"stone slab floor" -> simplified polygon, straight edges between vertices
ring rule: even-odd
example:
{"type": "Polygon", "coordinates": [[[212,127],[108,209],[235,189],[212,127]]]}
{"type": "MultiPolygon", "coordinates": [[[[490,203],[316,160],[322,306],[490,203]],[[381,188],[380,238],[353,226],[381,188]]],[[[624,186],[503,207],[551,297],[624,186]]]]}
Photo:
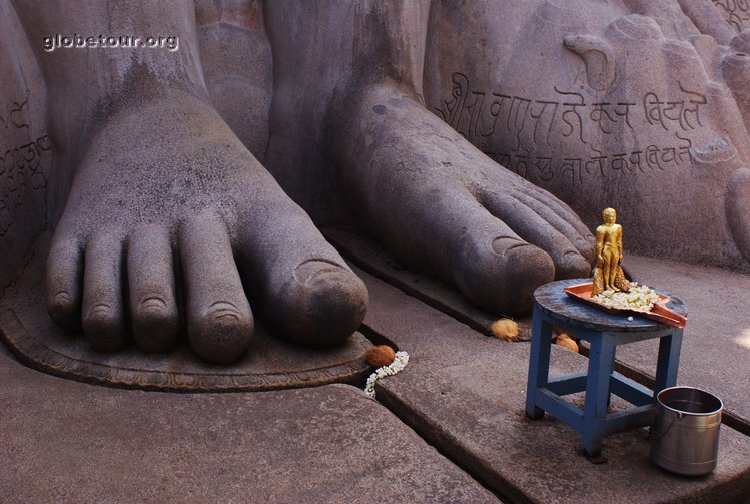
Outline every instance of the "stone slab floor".
{"type": "Polygon", "coordinates": [[[433,448],[386,409],[352,386],[336,385],[287,391],[235,394],[178,394],[111,389],[59,379],[25,368],[4,351],[0,356],[0,502],[7,503],[259,502],[266,503],[479,502],[499,502],[497,498],[433,448]]]}
{"type": "MultiPolygon", "coordinates": [[[[171,394],[110,389],[63,380],[28,369],[0,348],[0,503],[88,502],[204,502],[325,503],[369,502],[644,503],[744,503],[750,499],[750,437],[743,433],[750,400],[747,386],[750,367],[750,311],[742,293],[750,293],[750,279],[716,270],[670,265],[636,257],[629,266],[643,283],[674,292],[691,306],[679,383],[703,387],[724,398],[738,430],[722,425],[719,466],[714,474],[700,478],[682,478],[665,473],[649,463],[647,431],[641,429],[606,438],[604,452],[609,462],[595,466],[577,452],[578,435],[552,418],[531,422],[523,414],[529,343],[509,343],[491,339],[401,291],[359,270],[370,291],[370,308],[362,330],[374,338],[389,340],[410,353],[412,361],[404,372],[379,383],[376,403],[352,386],[336,385],[290,391],[235,394],[171,394]],[[691,279],[716,291],[714,297],[695,294],[679,278],[691,279]]],[[[648,375],[652,351],[646,347],[617,355],[622,363],[648,375]]],[[[586,358],[556,348],[553,375],[583,368],[586,358]]]]}

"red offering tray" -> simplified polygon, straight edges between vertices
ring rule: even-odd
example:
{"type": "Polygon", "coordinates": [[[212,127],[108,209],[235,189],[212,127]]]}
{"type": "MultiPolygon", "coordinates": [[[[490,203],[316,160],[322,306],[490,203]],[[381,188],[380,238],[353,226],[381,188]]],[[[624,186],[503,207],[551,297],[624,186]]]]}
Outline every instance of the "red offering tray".
{"type": "Polygon", "coordinates": [[[661,300],[654,305],[650,312],[626,309],[619,309],[610,307],[592,299],[593,282],[586,283],[572,286],[563,289],[567,294],[584,302],[611,313],[631,313],[671,326],[684,329],[687,319],[665,306],[671,300],[668,296],[657,293],[661,300]]]}

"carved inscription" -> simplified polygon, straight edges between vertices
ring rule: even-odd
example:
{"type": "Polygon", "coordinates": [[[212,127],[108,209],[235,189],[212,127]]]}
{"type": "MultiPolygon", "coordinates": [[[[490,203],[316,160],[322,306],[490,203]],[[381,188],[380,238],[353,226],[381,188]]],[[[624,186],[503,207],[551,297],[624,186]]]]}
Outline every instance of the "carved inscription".
{"type": "Polygon", "coordinates": [[[514,135],[520,143],[522,136],[529,138],[536,144],[550,144],[550,138],[553,132],[559,132],[562,136],[577,139],[584,144],[588,144],[587,132],[609,135],[625,128],[633,130],[632,117],[634,113],[642,114],[647,124],[669,131],[687,131],[703,126],[701,119],[701,108],[707,104],[706,95],[686,89],[681,83],[679,96],[664,98],[653,92],[648,92],[637,101],[607,102],[587,102],[585,97],[580,93],[555,86],[556,100],[538,100],[520,96],[474,90],[470,89],[468,78],[462,73],[455,73],[452,78],[453,86],[451,97],[435,110],[445,121],[469,139],[479,139],[497,134],[514,135]]]}
{"type": "Polygon", "coordinates": [[[30,126],[28,119],[28,100],[21,103],[15,101],[9,104],[7,104],[4,110],[0,111],[0,131],[8,130],[9,128],[14,127],[20,129],[26,128],[27,132],[30,126]]]}
{"type": "MultiPolygon", "coordinates": [[[[42,163],[44,157],[49,155],[52,145],[49,137],[45,133],[34,140],[19,142],[8,147],[0,146],[0,237],[5,236],[14,223],[11,211],[24,205],[30,191],[44,190],[47,186],[47,176],[42,163]]],[[[28,115],[28,102],[19,102],[15,101],[6,106],[0,114],[0,138],[12,139],[16,138],[30,138],[30,121],[28,115]]]]}
{"type": "Polygon", "coordinates": [[[655,145],[649,145],[646,149],[607,155],[597,151],[593,155],[586,158],[556,158],[513,152],[488,152],[487,154],[499,163],[525,178],[536,179],[548,182],[559,179],[575,184],[581,184],[589,177],[605,177],[617,173],[645,173],[690,164],[693,160],[689,143],[688,145],[659,147],[655,145]]]}
{"type": "Polygon", "coordinates": [[[667,126],[670,121],[677,123],[682,131],[686,131],[703,125],[700,119],[700,107],[708,103],[704,95],[684,89],[680,83],[680,88],[681,92],[688,96],[687,100],[673,101],[666,101],[662,100],[654,93],[650,92],[645,95],[643,99],[644,110],[648,123],[652,125],[659,125],[666,131],[673,129],[667,126]]]}
{"type": "Polygon", "coordinates": [[[669,95],[650,91],[635,99],[622,101],[592,101],[578,92],[553,85],[555,99],[543,100],[509,94],[472,89],[466,74],[453,73],[451,95],[436,110],[442,119],[480,148],[500,163],[526,178],[548,182],[556,179],[579,185],[588,177],[607,177],[615,174],[646,173],[686,166],[693,160],[688,133],[703,127],[702,110],[708,103],[705,95],[678,84],[678,91],[669,95]],[[602,152],[619,144],[624,132],[629,132],[628,138],[658,136],[665,145],[651,139],[647,148],[602,152]],[[675,141],[663,140],[672,137],[675,141]]]}
{"type": "Polygon", "coordinates": [[[750,21],[750,0],[713,0],[714,5],[723,13],[728,24],[734,28],[738,33],[742,31],[746,22],[750,21]]]}

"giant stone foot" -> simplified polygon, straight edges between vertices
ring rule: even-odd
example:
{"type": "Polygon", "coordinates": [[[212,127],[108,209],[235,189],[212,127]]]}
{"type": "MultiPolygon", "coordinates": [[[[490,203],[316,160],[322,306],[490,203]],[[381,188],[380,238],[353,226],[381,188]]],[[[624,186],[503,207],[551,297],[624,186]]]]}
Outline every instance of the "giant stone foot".
{"type": "Polygon", "coordinates": [[[386,246],[403,265],[441,277],[458,288],[472,302],[495,313],[521,313],[528,310],[535,287],[554,279],[589,275],[593,254],[592,235],[565,203],[496,164],[426,109],[421,102],[422,59],[429,2],[406,2],[390,0],[345,3],[273,1],[265,4],[266,23],[274,56],[274,98],[271,110],[270,139],[264,162],[287,191],[323,225],[354,214],[355,224],[386,246]]]}
{"type": "Polygon", "coordinates": [[[335,152],[341,162],[343,179],[350,190],[347,194],[351,208],[356,208],[366,229],[380,240],[408,266],[431,273],[453,284],[476,305],[493,312],[519,314],[529,307],[535,288],[554,279],[582,277],[589,274],[594,254],[591,234],[569,207],[545,191],[500,167],[418,103],[417,97],[389,86],[372,86],[356,96],[349,120],[341,123],[335,152]]]}
{"type": "Polygon", "coordinates": [[[536,0],[529,2],[455,2],[435,0],[431,13],[425,72],[425,95],[429,108],[480,149],[506,167],[569,203],[588,225],[594,226],[602,209],[613,205],[629,233],[625,238],[626,247],[643,254],[750,270],[747,229],[750,222],[745,191],[733,185],[736,178],[744,183],[745,175],[735,171],[750,163],[747,81],[750,71],[744,35],[715,15],[723,2],[693,0],[631,1],[615,2],[536,0]]]}
{"type": "MultiPolygon", "coordinates": [[[[350,336],[365,315],[367,291],[313,225],[307,214],[291,201],[210,104],[197,38],[194,2],[137,2],[103,3],[96,0],[58,0],[41,7],[31,2],[1,2],[2,24],[11,28],[11,50],[2,45],[0,60],[34,78],[29,80],[12,71],[0,81],[0,95],[18,102],[3,102],[2,126],[15,123],[10,138],[3,130],[0,139],[11,141],[24,164],[12,169],[17,203],[49,204],[41,217],[0,207],[0,231],[25,232],[19,224],[29,224],[26,235],[1,251],[27,251],[33,239],[62,213],[51,241],[46,270],[46,306],[53,321],[70,333],[82,330],[92,349],[115,352],[133,339],[136,347],[149,353],[172,349],[184,332],[194,352],[208,362],[224,364],[236,361],[249,349],[255,322],[251,309],[264,314],[276,333],[300,344],[316,347],[337,346],[350,336]],[[41,151],[54,150],[55,162],[40,166],[41,151]],[[38,122],[47,115],[48,138],[38,122]],[[24,80],[33,83],[25,91],[32,99],[23,99],[24,80]],[[47,88],[47,111],[41,105],[46,95],[37,88],[47,88]],[[22,222],[6,223],[8,215],[22,222]],[[68,195],[64,205],[57,196],[68,195]]],[[[219,81],[208,78],[208,87],[226,97],[236,88],[249,92],[241,135],[258,152],[266,142],[271,60],[261,22],[252,22],[255,4],[239,0],[222,4],[229,10],[215,19],[217,3],[200,2],[199,17],[205,26],[199,38],[223,51],[253,50],[259,61],[233,67],[234,79],[219,81]],[[221,44],[221,31],[230,26],[257,43],[228,47],[221,44]],[[236,81],[253,72],[258,80],[241,85],[236,81]]],[[[0,288],[13,281],[12,275],[0,275],[0,288]]],[[[236,108],[236,104],[217,99],[221,109],[236,108]]],[[[222,66],[220,59],[206,60],[207,68],[222,66]]]]}
{"type": "Polygon", "coordinates": [[[250,347],[254,321],[249,302],[262,309],[281,334],[301,344],[320,347],[339,344],[356,329],[364,315],[367,297],[365,288],[315,228],[306,213],[292,202],[211,107],[192,97],[161,99],[118,111],[96,129],[79,166],[63,216],[55,232],[47,265],[47,304],[50,315],[62,327],[75,332],[80,326],[93,348],[110,353],[125,346],[131,332],[136,345],[144,351],[157,352],[173,348],[184,323],[191,348],[198,356],[211,363],[228,364],[238,359],[250,347]]]}

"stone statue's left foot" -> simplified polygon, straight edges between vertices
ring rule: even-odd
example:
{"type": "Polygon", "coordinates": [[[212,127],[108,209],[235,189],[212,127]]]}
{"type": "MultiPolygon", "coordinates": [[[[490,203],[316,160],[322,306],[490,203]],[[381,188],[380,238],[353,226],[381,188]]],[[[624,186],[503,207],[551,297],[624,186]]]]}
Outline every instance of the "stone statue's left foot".
{"type": "Polygon", "coordinates": [[[589,276],[593,256],[593,236],[566,204],[491,160],[423,105],[421,94],[426,23],[431,11],[430,1],[378,0],[343,2],[275,0],[264,5],[264,15],[274,57],[274,96],[271,114],[270,140],[264,161],[289,194],[321,221],[357,215],[363,230],[378,239],[404,265],[440,277],[459,289],[471,302],[493,312],[511,314],[530,310],[533,289],[556,278],[589,276]],[[335,191],[332,205],[324,196],[335,191]],[[336,206],[343,199],[348,211],[336,206]]]}
{"type": "Polygon", "coordinates": [[[438,275],[452,283],[477,305],[497,313],[522,313],[530,307],[531,297],[537,286],[555,279],[589,276],[594,255],[593,236],[567,205],[548,193],[499,166],[416,101],[415,97],[388,85],[375,85],[357,95],[353,109],[348,109],[349,119],[341,121],[336,153],[342,164],[341,176],[347,181],[351,208],[358,208],[366,229],[377,237],[406,265],[438,275]]]}

